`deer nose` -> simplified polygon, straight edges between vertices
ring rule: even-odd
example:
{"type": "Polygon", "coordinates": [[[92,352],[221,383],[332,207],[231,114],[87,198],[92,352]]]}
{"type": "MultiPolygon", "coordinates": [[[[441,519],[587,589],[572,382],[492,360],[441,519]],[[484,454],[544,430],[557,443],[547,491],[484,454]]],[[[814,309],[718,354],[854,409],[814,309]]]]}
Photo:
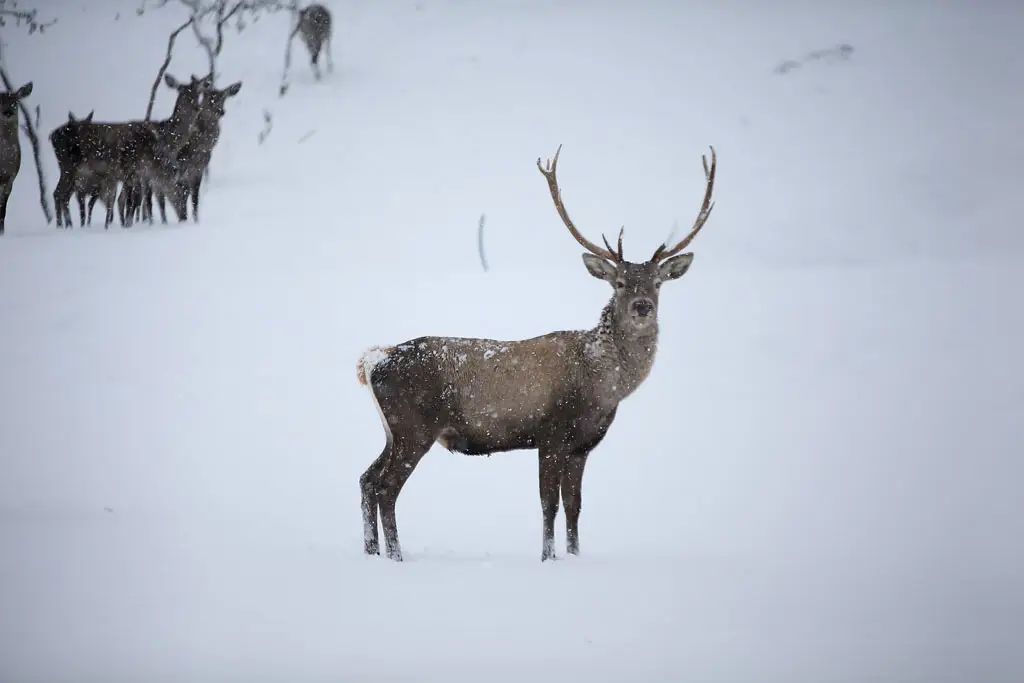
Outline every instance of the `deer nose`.
{"type": "Polygon", "coordinates": [[[633,307],[639,317],[645,317],[654,309],[654,303],[647,299],[639,299],[633,303],[633,307]]]}

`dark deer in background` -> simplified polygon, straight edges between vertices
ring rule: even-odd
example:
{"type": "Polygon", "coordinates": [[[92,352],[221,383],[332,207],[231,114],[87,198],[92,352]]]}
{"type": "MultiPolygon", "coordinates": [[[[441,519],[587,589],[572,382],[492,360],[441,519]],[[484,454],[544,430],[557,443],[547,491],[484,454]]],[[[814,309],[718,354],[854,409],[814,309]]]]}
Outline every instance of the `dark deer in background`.
{"type": "MultiPolygon", "coordinates": [[[[121,195],[117,201],[122,223],[126,227],[132,225],[142,205],[143,191],[151,179],[175,164],[178,151],[187,141],[198,113],[200,98],[206,86],[204,80],[193,76],[189,84],[182,84],[169,74],[165,74],[166,86],[179,91],[171,117],[163,121],[133,121],[114,123],[87,121],[70,122],[50,134],[62,175],[53,194],[58,216],[63,215],[70,224],[69,201],[77,186],[87,186],[96,179],[113,177],[122,184],[121,195]]],[[[108,203],[108,219],[112,209],[108,203]]]]}
{"type": "Polygon", "coordinates": [[[14,92],[0,93],[0,235],[4,234],[7,207],[8,201],[21,166],[21,151],[19,133],[19,106],[22,99],[29,96],[33,89],[33,83],[29,82],[14,92]]]}
{"type": "Polygon", "coordinates": [[[296,26],[289,36],[288,43],[286,47],[285,64],[280,94],[284,95],[288,86],[288,73],[290,68],[292,43],[297,33],[300,35],[310,54],[311,66],[316,80],[321,81],[321,73],[319,65],[319,58],[322,51],[326,56],[328,72],[333,72],[333,62],[331,45],[332,37],[332,20],[330,12],[325,6],[318,4],[312,4],[298,12],[296,26]]]}
{"type": "Polygon", "coordinates": [[[183,205],[187,205],[187,199],[191,196],[193,222],[198,222],[198,209],[200,189],[204,174],[208,169],[212,156],[220,135],[220,121],[225,115],[225,103],[228,98],[237,95],[242,86],[242,82],[237,82],[219,91],[211,85],[204,92],[199,114],[188,142],[178,153],[177,158],[180,170],[175,183],[176,201],[183,205]]]}
{"type": "Polygon", "coordinates": [[[82,119],[76,119],[70,111],[67,122],[52,131],[49,138],[58,162],[60,174],[54,193],[57,226],[71,228],[73,224],[68,205],[72,192],[77,200],[81,227],[90,222],[94,205],[98,199],[103,201],[106,208],[105,228],[113,222],[113,212],[119,179],[114,165],[96,164],[90,166],[81,162],[83,154],[81,141],[82,129],[93,122],[94,110],[82,119]],[[88,198],[88,220],[85,204],[88,198]]]}
{"type": "Polygon", "coordinates": [[[369,386],[386,434],[386,446],[360,478],[365,553],[379,554],[378,509],[383,527],[387,557],[402,560],[396,521],[396,503],[401,490],[423,456],[436,441],[450,451],[474,456],[521,449],[539,450],[539,483],[543,522],[542,561],[554,558],[554,527],[560,496],[565,506],[568,554],[578,554],[583,471],[588,455],[601,442],[614,419],[620,403],[637,389],[652,370],[658,341],[658,306],[661,283],[681,277],[691,265],[693,253],[681,253],[709,219],[716,168],[714,148],[710,169],[704,158],[706,190],[693,230],[675,246],[660,245],[649,260],[637,264],[624,260],[621,230],[617,249],[598,247],[579,234],[562,202],[555,175],[560,148],[545,169],[536,161],[548,184],[557,212],[573,237],[587,250],[582,259],[590,274],[611,284],[614,294],[602,311],[597,326],[587,331],[559,331],[520,341],[423,336],[392,347],[369,349],[358,362],[358,381],[369,386]]]}
{"type": "Polygon", "coordinates": [[[133,209],[141,209],[142,218],[153,224],[152,204],[155,193],[158,199],[162,222],[167,223],[163,197],[171,198],[173,207],[180,222],[187,221],[187,211],[184,197],[175,189],[183,169],[178,160],[178,155],[192,137],[201,109],[201,99],[212,86],[212,74],[200,79],[193,75],[189,85],[182,84],[169,74],[165,74],[165,83],[179,92],[171,116],[167,119],[148,123],[155,131],[160,142],[155,154],[145,155],[139,160],[129,183],[132,189],[126,204],[126,213],[134,214],[133,209]]]}

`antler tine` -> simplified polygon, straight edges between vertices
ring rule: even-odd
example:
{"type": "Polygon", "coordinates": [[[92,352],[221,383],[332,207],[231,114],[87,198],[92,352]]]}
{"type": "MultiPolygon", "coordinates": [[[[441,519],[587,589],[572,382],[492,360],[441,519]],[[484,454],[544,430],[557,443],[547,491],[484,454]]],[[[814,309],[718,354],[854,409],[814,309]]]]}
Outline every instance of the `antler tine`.
{"type": "Polygon", "coordinates": [[[687,247],[706,222],[714,206],[714,202],[711,201],[713,191],[717,162],[715,148],[711,146],[712,161],[709,169],[706,155],[701,155],[706,179],[706,190],[702,205],[692,229],[689,234],[673,247],[669,248],[665,243],[659,246],[652,257],[652,261],[664,260],[680,252],[687,247]]]}
{"type": "MultiPolygon", "coordinates": [[[[617,257],[619,261],[624,261],[623,246],[623,238],[624,226],[622,226],[618,237],[617,252],[617,257]]],[[[613,251],[606,237],[602,233],[602,238],[606,247],[609,252],[613,251]]]]}
{"type": "Polygon", "coordinates": [[[542,166],[540,156],[537,160],[537,166],[546,179],[557,211],[569,231],[579,244],[595,255],[613,262],[621,262],[621,231],[620,234],[620,247],[618,256],[610,247],[606,250],[599,247],[588,240],[577,230],[569,216],[561,199],[560,190],[558,186],[556,174],[558,158],[561,148],[560,144],[553,158],[547,161],[547,170],[542,166]]]}

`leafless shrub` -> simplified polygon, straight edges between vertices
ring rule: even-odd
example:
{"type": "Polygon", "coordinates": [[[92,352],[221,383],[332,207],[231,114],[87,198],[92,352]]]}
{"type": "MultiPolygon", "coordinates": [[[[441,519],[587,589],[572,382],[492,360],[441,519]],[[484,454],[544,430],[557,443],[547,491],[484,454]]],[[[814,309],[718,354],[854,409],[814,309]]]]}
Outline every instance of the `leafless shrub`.
{"type": "MultiPolygon", "coordinates": [[[[176,0],[189,10],[190,20],[177,30],[191,27],[197,42],[207,55],[210,73],[216,82],[217,70],[217,59],[224,48],[226,29],[233,27],[236,32],[241,33],[249,23],[256,23],[263,14],[273,13],[281,11],[292,11],[292,4],[278,0],[176,0]]],[[[138,15],[144,14],[148,9],[161,8],[171,4],[172,0],[144,0],[137,10],[138,15]]]]}
{"type": "Polygon", "coordinates": [[[56,23],[56,18],[45,21],[40,20],[38,16],[38,9],[24,9],[17,0],[0,0],[0,27],[7,27],[12,23],[17,27],[26,27],[29,34],[44,33],[46,28],[56,23]]]}

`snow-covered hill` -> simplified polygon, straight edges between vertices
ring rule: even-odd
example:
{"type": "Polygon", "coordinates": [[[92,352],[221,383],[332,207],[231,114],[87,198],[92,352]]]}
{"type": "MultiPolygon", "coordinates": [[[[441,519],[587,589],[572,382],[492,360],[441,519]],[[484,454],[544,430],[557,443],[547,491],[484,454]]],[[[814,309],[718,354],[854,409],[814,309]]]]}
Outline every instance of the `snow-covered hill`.
{"type": "MultiPolygon", "coordinates": [[[[287,19],[274,15],[227,39],[220,84],[244,82],[228,109],[198,224],[60,231],[42,221],[30,158],[15,186],[0,255],[0,682],[367,681],[853,681],[1009,683],[1024,678],[1024,552],[1020,492],[1024,435],[1024,343],[1022,194],[1016,188],[1024,155],[1020,50],[1024,11],[1009,4],[650,2],[398,0],[382,3],[333,0],[335,73],[316,84],[298,48],[288,97],[277,98],[287,19]],[[660,349],[653,375],[625,404],[586,471],[581,557],[541,565],[536,455],[530,451],[473,459],[433,448],[405,488],[397,509],[407,563],[363,557],[357,480],[385,440],[369,394],[355,380],[355,363],[364,348],[430,333],[513,339],[593,324],[610,291],[586,273],[534,163],[561,145],[559,176],[573,220],[592,240],[625,224],[626,257],[645,259],[676,222],[692,222],[704,190],[699,156],[714,144],[720,161],[714,214],[694,245],[694,267],[662,292],[660,349]],[[486,212],[487,274],[477,259],[476,226],[486,212]],[[271,111],[273,130],[262,145],[263,110],[271,111]]],[[[17,84],[33,79],[45,135],[72,112],[108,121],[140,116],[180,7],[134,14],[135,0],[55,5],[60,22],[40,37],[4,29],[6,65],[17,84]]],[[[205,57],[184,33],[170,72],[204,74],[205,57]]],[[[161,87],[156,113],[167,116],[174,93],[161,87]]],[[[44,145],[51,192],[57,163],[44,145]]]]}

